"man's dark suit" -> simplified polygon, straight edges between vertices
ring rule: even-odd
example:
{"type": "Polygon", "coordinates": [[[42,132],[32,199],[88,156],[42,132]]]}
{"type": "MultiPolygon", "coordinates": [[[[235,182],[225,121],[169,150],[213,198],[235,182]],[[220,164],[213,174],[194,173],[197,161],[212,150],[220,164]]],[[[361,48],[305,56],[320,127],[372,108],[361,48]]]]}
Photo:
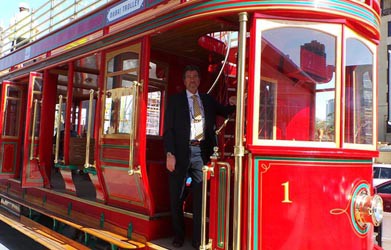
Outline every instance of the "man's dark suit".
{"type": "MultiPolygon", "coordinates": [[[[170,98],[166,109],[164,125],[164,144],[166,152],[171,152],[176,158],[176,163],[175,170],[169,174],[172,221],[174,228],[175,236],[184,239],[184,235],[183,202],[183,193],[190,163],[190,150],[189,143],[191,130],[190,111],[186,91],[180,93],[170,98]]],[[[213,148],[216,144],[215,127],[216,115],[227,116],[234,111],[235,106],[224,106],[215,101],[212,97],[206,94],[199,94],[202,104],[205,118],[204,135],[204,140],[200,143],[202,158],[205,165],[213,152],[213,148]]],[[[200,230],[202,194],[202,183],[196,183],[192,181],[193,204],[193,222],[194,224],[193,241],[200,242],[200,230]]]]}

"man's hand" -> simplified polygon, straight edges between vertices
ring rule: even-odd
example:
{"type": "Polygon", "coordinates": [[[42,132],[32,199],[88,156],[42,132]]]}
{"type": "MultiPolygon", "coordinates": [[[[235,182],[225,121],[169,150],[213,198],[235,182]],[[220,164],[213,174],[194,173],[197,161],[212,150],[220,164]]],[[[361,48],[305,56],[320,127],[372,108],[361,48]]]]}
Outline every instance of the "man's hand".
{"type": "Polygon", "coordinates": [[[169,152],[167,153],[166,162],[166,168],[171,172],[173,172],[175,169],[176,159],[174,155],[169,152]]]}

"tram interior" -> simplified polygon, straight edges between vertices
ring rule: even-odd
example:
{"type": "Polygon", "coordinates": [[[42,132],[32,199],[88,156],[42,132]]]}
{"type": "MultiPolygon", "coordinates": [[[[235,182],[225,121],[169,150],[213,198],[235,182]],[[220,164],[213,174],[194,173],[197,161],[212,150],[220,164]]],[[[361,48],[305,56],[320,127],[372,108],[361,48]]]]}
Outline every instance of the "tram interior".
{"type": "MultiPolygon", "coordinates": [[[[72,100],[68,102],[67,99],[69,88],[69,80],[68,75],[69,69],[69,65],[59,67],[51,72],[58,75],[57,86],[57,101],[55,112],[53,143],[53,151],[54,167],[57,163],[62,164],[67,164],[75,167],[72,175],[76,188],[76,196],[94,200],[96,195],[95,190],[88,175],[83,172],[85,162],[88,122],[91,121],[91,128],[94,128],[94,119],[88,120],[89,108],[94,116],[95,115],[96,93],[90,104],[90,90],[97,92],[98,88],[99,65],[100,61],[99,53],[75,61],[74,66],[75,72],[71,92],[72,100]],[[68,154],[64,157],[65,136],[69,141],[68,154]],[[66,112],[67,102],[72,105],[69,115],[66,112]],[[67,126],[69,133],[64,133],[67,126]]],[[[51,184],[55,190],[64,190],[63,182],[59,173],[58,169],[53,169],[51,184]]],[[[89,158],[90,162],[94,162],[94,136],[93,131],[90,135],[90,143],[89,158]]]]}
{"type": "MultiPolygon", "coordinates": [[[[218,40],[207,41],[200,45],[203,36],[213,31],[219,32],[221,36],[225,36],[233,30],[238,28],[226,20],[223,22],[213,22],[207,21],[202,25],[196,27],[185,26],[163,32],[151,37],[151,56],[149,78],[147,116],[147,124],[146,128],[147,138],[146,153],[148,173],[151,180],[162,179],[161,176],[165,176],[165,158],[163,150],[162,133],[163,129],[162,118],[166,97],[184,89],[182,78],[182,70],[186,64],[197,64],[204,71],[203,82],[200,87],[200,92],[206,92],[209,88],[217,75],[220,64],[225,55],[211,51],[204,47],[213,42],[218,43],[218,40]]],[[[88,199],[95,200],[94,188],[88,176],[83,171],[85,160],[85,149],[88,124],[89,96],[90,90],[98,91],[97,86],[99,75],[102,71],[102,65],[100,65],[100,54],[96,53],[75,61],[72,97],[72,106],[70,114],[66,114],[67,92],[69,92],[69,64],[62,65],[50,71],[58,75],[57,86],[57,100],[61,94],[63,98],[61,107],[57,101],[54,126],[53,145],[53,154],[56,150],[56,138],[57,130],[60,131],[58,155],[58,162],[78,166],[71,173],[76,187],[76,195],[88,199]],[[69,139],[69,158],[64,160],[64,144],[66,135],[69,139]],[[64,133],[66,120],[70,125],[70,133],[64,133]]],[[[218,85],[212,92],[220,101],[227,103],[230,94],[234,96],[235,92],[220,91],[224,88],[236,87],[234,75],[228,76],[226,72],[234,72],[235,67],[227,68],[218,85]]],[[[168,211],[168,201],[159,195],[162,189],[167,190],[166,181],[150,181],[150,187],[158,204],[158,211],[168,211]]],[[[231,130],[230,135],[225,134],[226,140],[221,135],[219,139],[225,146],[220,150],[228,150],[224,153],[228,156],[232,153],[233,143],[233,122],[226,127],[231,130]]],[[[52,174],[51,186],[58,191],[66,191],[57,168],[52,174]]],[[[132,53],[121,53],[121,60],[127,60],[133,57],[132,53]]],[[[105,125],[102,134],[111,134],[109,130],[114,128],[105,125]]],[[[236,48],[232,48],[230,60],[234,60],[236,48]]],[[[92,150],[95,137],[93,130],[91,132],[92,150]]],[[[92,108],[94,113],[97,95],[95,94],[92,108]]],[[[90,153],[90,163],[93,163],[93,149],[90,153]]],[[[130,81],[135,79],[135,75],[126,76],[130,81]]],[[[114,75],[113,82],[119,79],[124,80],[124,75],[117,79],[114,75]]],[[[224,121],[220,118],[219,125],[224,121]]],[[[94,128],[93,122],[90,128],[94,128]]]]}

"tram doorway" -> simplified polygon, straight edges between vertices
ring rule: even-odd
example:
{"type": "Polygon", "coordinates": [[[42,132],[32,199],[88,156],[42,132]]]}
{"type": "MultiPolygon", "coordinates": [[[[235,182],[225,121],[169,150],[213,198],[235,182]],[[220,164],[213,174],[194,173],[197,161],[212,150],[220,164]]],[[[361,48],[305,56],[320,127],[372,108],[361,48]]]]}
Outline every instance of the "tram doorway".
{"type": "Polygon", "coordinates": [[[95,146],[94,139],[94,119],[89,119],[88,115],[95,117],[96,110],[99,70],[100,54],[94,54],[62,66],[50,72],[57,75],[57,84],[54,120],[53,124],[52,155],[52,164],[55,168],[52,175],[51,183],[53,188],[57,191],[70,193],[91,200],[95,200],[96,194],[95,188],[88,174],[84,171],[86,167],[86,162],[94,162],[94,150],[95,146]]]}
{"type": "MultiPolygon", "coordinates": [[[[40,122],[42,118],[41,113],[47,111],[43,106],[43,94],[44,90],[43,79],[43,74],[36,72],[30,72],[27,79],[23,79],[19,82],[4,81],[2,87],[1,109],[4,113],[0,119],[0,129],[1,131],[0,142],[3,153],[1,156],[1,178],[11,178],[21,182],[21,187],[40,187],[49,185],[49,177],[50,171],[47,171],[49,165],[46,159],[47,152],[46,148],[47,140],[45,123],[40,122]]],[[[49,96],[44,103],[51,101],[49,96]]],[[[51,92],[47,88],[46,91],[51,92]]]]}
{"type": "Polygon", "coordinates": [[[19,179],[20,175],[20,164],[21,158],[19,152],[21,151],[23,135],[24,119],[22,119],[22,114],[26,114],[25,109],[24,96],[26,92],[26,88],[25,85],[20,84],[9,81],[3,81],[1,89],[1,103],[0,108],[3,112],[3,114],[0,118],[0,141],[0,146],[4,153],[0,157],[1,164],[0,165],[0,178],[5,178],[7,179],[12,178],[19,179]]]}

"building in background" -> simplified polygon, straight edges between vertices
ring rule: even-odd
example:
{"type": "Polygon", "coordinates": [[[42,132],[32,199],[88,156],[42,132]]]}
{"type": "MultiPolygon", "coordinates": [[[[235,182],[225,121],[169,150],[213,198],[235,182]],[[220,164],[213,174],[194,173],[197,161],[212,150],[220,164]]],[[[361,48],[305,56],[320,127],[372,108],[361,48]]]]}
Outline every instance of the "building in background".
{"type": "Polygon", "coordinates": [[[391,93],[390,88],[391,88],[390,79],[391,72],[389,67],[391,60],[391,0],[381,0],[382,15],[381,20],[382,20],[381,31],[381,39],[379,49],[379,54],[378,61],[379,59],[378,70],[379,83],[378,106],[378,140],[380,141],[391,142],[391,110],[390,97],[391,93]]]}

